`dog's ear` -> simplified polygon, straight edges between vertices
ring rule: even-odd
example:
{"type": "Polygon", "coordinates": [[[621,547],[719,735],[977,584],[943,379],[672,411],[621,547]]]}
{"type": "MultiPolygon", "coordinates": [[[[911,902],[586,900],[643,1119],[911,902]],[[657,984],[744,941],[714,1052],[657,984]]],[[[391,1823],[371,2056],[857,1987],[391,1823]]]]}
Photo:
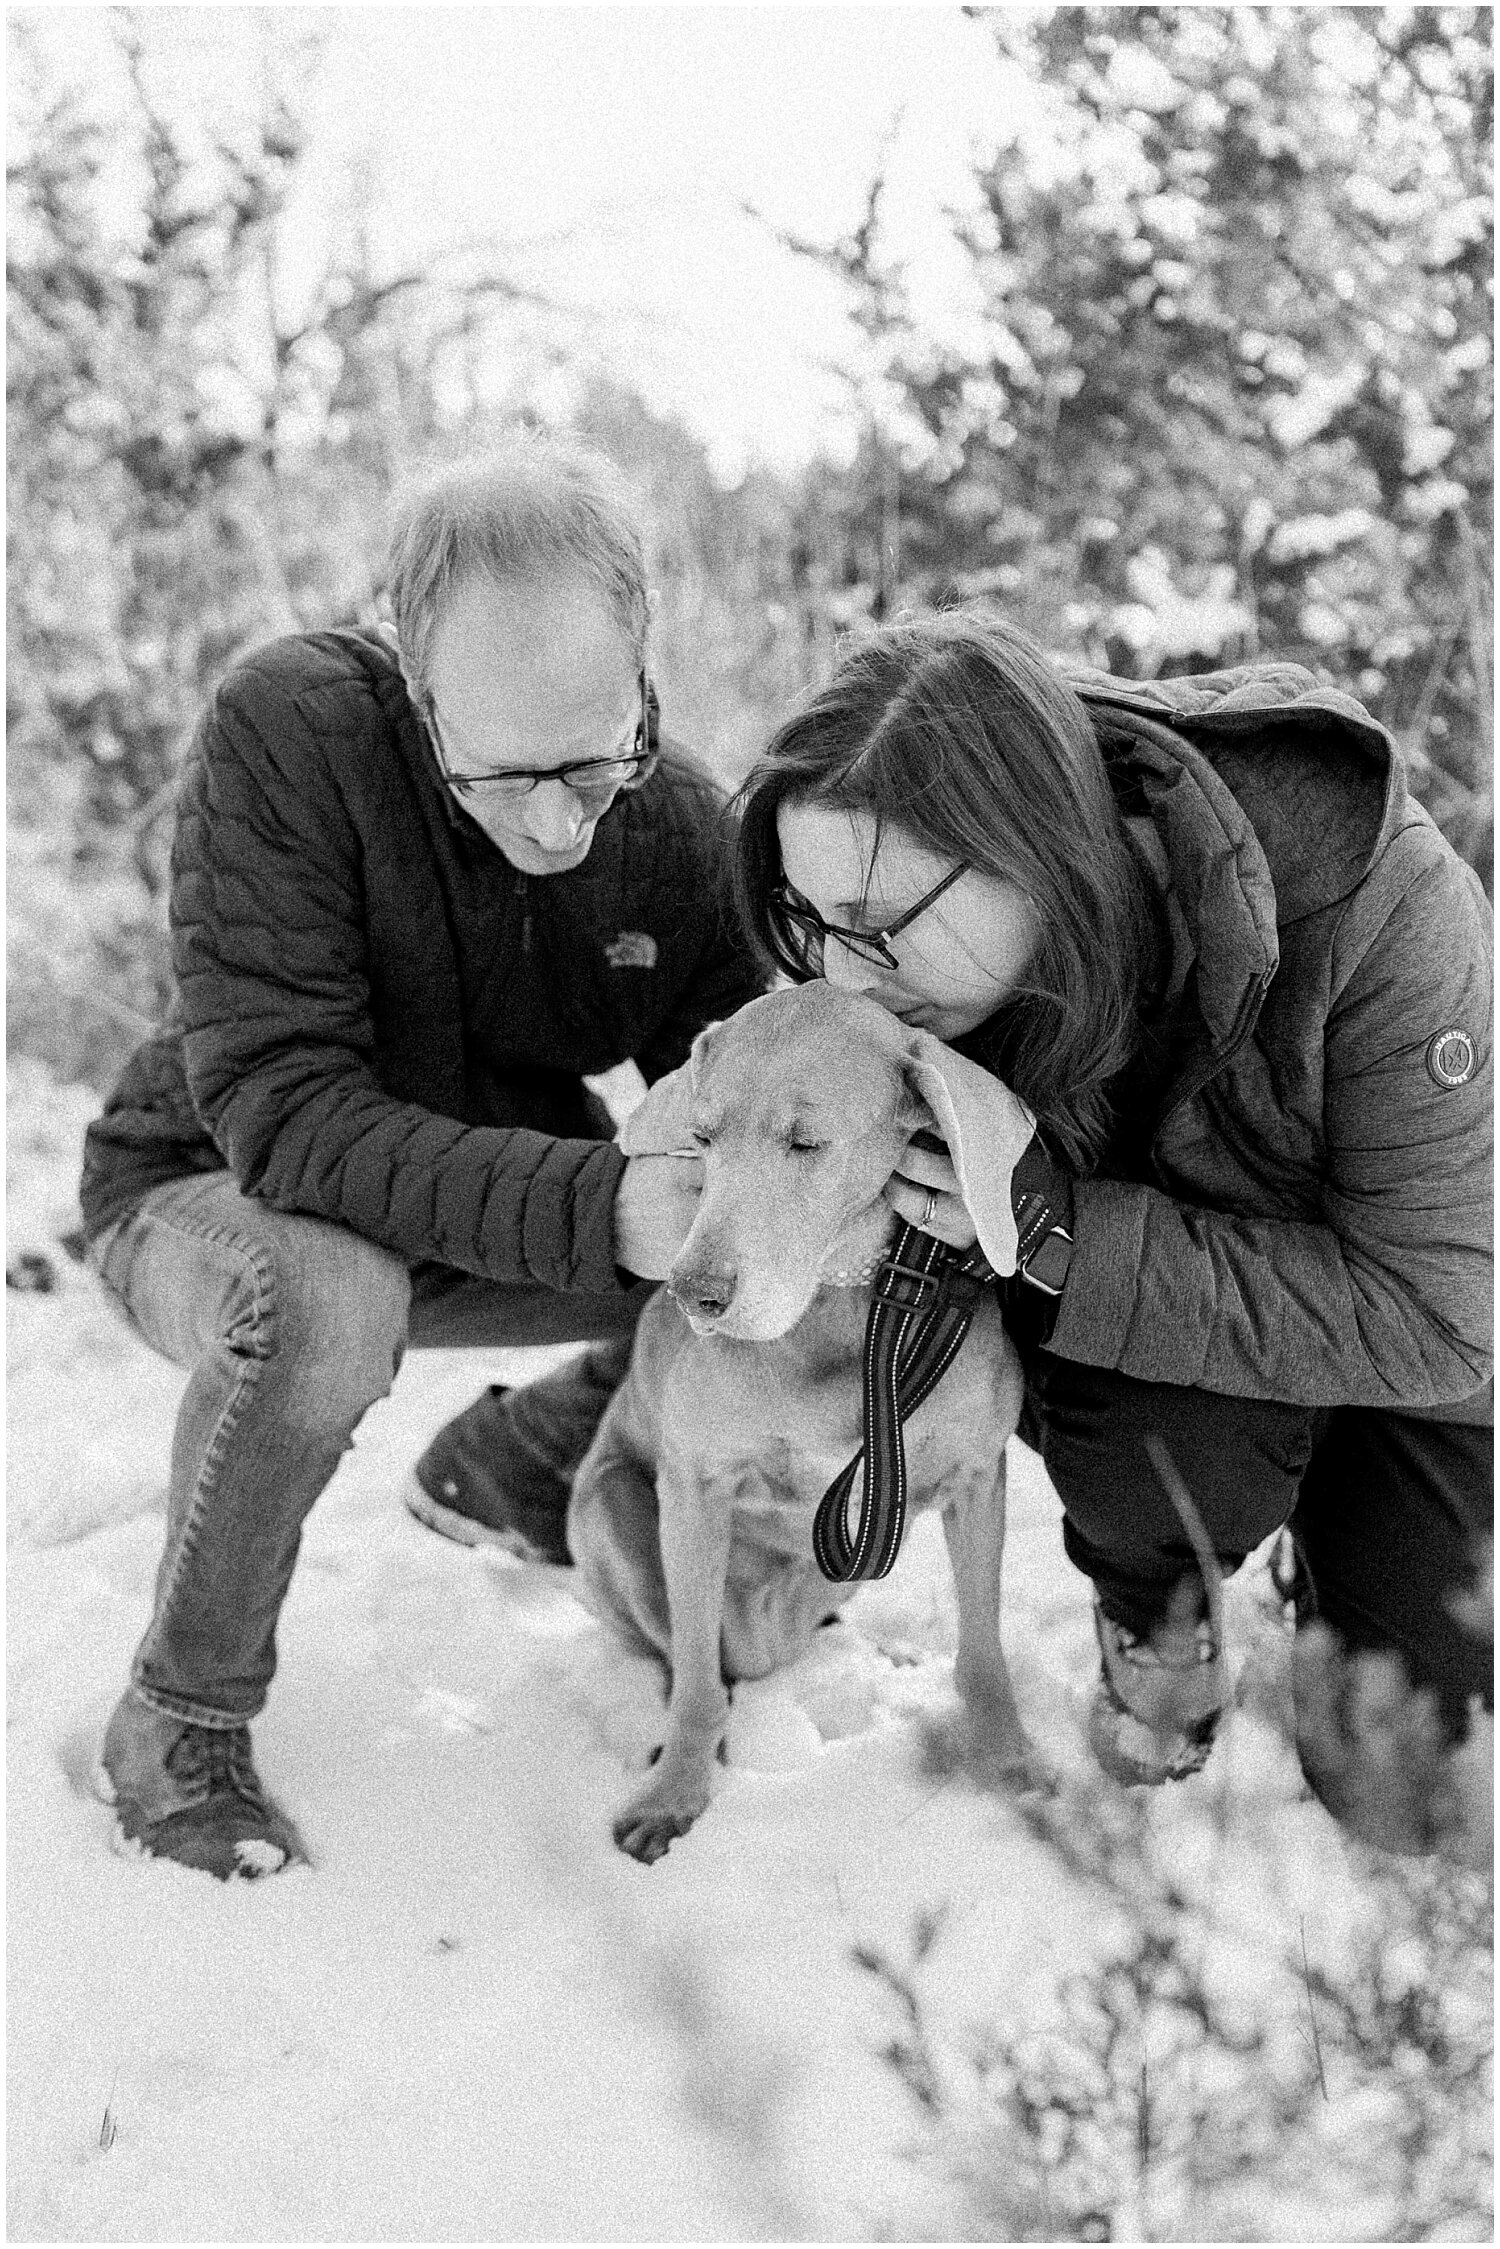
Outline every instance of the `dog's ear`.
{"type": "Polygon", "coordinates": [[[624,1155],[700,1154],[690,1130],[690,1114],[697,1062],[715,1025],[709,1025],[695,1040],[688,1061],[654,1083],[623,1124],[616,1138],[624,1155]]]}
{"type": "Polygon", "coordinates": [[[654,1083],[620,1128],[616,1140],[626,1156],[680,1153],[692,1145],[689,1124],[692,1087],[690,1063],[686,1063],[654,1083]]]}
{"type": "Polygon", "coordinates": [[[985,1256],[998,1273],[1008,1275],[1016,1270],[1017,1234],[1011,1202],[1011,1175],[1034,1134],[1035,1118],[1026,1105],[1000,1081],[926,1032],[913,1032],[904,1064],[908,1082],[933,1114],[953,1162],[985,1256]]]}

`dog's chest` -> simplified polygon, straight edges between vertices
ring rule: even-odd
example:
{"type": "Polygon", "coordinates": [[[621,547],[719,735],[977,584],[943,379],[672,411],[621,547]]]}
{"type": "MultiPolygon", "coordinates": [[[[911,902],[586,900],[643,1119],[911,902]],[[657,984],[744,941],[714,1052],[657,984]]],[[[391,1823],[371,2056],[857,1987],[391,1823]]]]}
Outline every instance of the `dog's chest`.
{"type": "Polygon", "coordinates": [[[777,1380],[777,1370],[761,1365],[747,1366],[726,1356],[701,1370],[703,1378],[695,1387],[695,1413],[680,1445],[695,1481],[732,1505],[737,1516],[765,1519],[791,1514],[810,1518],[823,1492],[861,1444],[861,1371],[857,1357],[832,1365],[810,1380],[803,1372],[795,1382],[777,1380]]]}
{"type": "MultiPolygon", "coordinates": [[[[700,1343],[673,1372],[681,1384],[670,1421],[677,1466],[706,1499],[733,1512],[738,1534],[757,1545],[785,1553],[810,1554],[813,1517],[825,1492],[864,1444],[862,1317],[839,1348],[830,1337],[817,1352],[700,1343]]],[[[1018,1370],[996,1311],[984,1306],[963,1348],[934,1391],[904,1424],[909,1501],[913,1511],[948,1499],[958,1481],[994,1469],[1020,1407],[1018,1370]]]]}

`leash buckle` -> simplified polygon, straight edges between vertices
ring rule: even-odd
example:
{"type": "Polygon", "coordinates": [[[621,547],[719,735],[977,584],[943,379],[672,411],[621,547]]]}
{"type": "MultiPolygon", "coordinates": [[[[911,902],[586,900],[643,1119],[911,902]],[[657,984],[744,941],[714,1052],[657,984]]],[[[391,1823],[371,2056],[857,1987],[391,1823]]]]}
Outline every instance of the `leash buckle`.
{"type": "Polygon", "coordinates": [[[882,1263],[876,1278],[873,1296],[876,1303],[910,1311],[926,1311],[936,1300],[940,1290],[940,1275],[904,1263],[893,1257],[882,1263]]]}

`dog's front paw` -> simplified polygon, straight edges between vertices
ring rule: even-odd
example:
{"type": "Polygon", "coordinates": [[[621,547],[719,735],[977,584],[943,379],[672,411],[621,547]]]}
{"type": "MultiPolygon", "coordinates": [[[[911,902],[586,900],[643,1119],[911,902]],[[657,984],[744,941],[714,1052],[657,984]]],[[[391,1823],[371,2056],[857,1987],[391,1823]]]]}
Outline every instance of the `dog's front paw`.
{"type": "Polygon", "coordinates": [[[1059,1784],[1058,1771],[1013,1718],[1003,1719],[995,1712],[964,1707],[944,1718],[927,1721],[923,1735],[923,1763],[927,1771],[945,1776],[961,1771],[979,1788],[1010,1794],[1054,1794],[1059,1784]]]}
{"type": "Polygon", "coordinates": [[[664,1856],[672,1841],[686,1833],[708,1805],[710,1791],[706,1775],[700,1782],[680,1773],[673,1778],[662,1777],[636,1797],[612,1825],[613,1840],[621,1850],[649,1866],[664,1856]]]}
{"type": "Polygon", "coordinates": [[[968,1760],[969,1770],[978,1786],[1012,1794],[1035,1794],[1050,1797],[1057,1793],[1061,1778],[1057,1768],[1024,1734],[1019,1740],[1001,1743],[979,1742],[968,1760]]]}

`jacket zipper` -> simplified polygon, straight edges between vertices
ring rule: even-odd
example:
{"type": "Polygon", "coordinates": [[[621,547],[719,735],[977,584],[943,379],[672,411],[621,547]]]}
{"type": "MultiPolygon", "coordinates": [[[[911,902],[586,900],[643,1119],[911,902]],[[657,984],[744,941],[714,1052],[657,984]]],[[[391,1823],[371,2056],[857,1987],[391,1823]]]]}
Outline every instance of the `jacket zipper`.
{"type": "Polygon", "coordinates": [[[1204,1063],[1192,1065],[1171,1093],[1170,1105],[1161,1112],[1151,1137],[1150,1152],[1154,1158],[1161,1134],[1173,1117],[1225,1068],[1252,1035],[1276,969],[1263,972],[1257,980],[1254,993],[1248,996],[1242,1011],[1242,1018],[1224,1048],[1209,1056],[1204,1063]]]}
{"type": "Polygon", "coordinates": [[[532,922],[528,882],[528,877],[523,873],[518,875],[517,892],[522,908],[521,947],[523,957],[529,957],[531,952],[532,922]]]}

